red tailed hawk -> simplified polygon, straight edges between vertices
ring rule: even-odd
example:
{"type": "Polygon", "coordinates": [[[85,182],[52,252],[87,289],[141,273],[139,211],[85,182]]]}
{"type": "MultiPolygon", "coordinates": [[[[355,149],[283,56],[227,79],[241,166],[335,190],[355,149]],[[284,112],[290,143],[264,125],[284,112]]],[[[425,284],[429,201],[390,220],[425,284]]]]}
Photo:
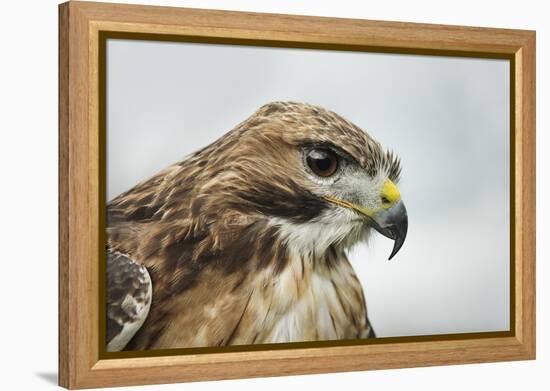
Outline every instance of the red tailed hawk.
{"type": "Polygon", "coordinates": [[[366,239],[373,229],[394,240],[393,257],[403,244],[407,231],[407,214],[396,185],[400,172],[400,160],[358,127],[335,113],[309,104],[289,102],[275,102],[266,105],[218,140],[112,200],[107,207],[107,351],[158,349],[364,338],[375,337],[369,322],[362,287],[346,256],[346,251],[355,244],[366,239]]]}

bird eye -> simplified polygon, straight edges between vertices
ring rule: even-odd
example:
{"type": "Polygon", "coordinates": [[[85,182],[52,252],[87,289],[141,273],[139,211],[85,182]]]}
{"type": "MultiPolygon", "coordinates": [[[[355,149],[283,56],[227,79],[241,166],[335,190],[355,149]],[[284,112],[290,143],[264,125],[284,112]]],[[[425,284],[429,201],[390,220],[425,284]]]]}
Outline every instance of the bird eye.
{"type": "Polygon", "coordinates": [[[313,149],[308,152],[306,158],[307,163],[310,169],[317,175],[321,177],[329,177],[335,173],[338,167],[338,159],[335,153],[329,150],[323,149],[313,149]]]}

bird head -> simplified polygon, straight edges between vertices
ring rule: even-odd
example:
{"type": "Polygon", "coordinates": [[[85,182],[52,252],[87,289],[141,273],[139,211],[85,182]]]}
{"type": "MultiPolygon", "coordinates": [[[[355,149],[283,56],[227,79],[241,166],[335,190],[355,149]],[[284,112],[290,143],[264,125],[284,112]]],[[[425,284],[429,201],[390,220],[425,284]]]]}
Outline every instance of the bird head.
{"type": "Polygon", "coordinates": [[[386,162],[373,163],[376,167],[370,172],[342,148],[329,143],[318,145],[306,146],[302,150],[304,168],[311,182],[310,187],[317,196],[327,201],[330,205],[318,221],[326,226],[337,224],[347,228],[343,233],[334,237],[333,243],[341,243],[348,246],[355,244],[368,235],[371,228],[394,241],[394,247],[388,259],[392,259],[402,246],[406,237],[408,226],[407,212],[396,183],[399,178],[394,175],[400,171],[396,165],[400,162],[393,160],[393,155],[382,155],[386,162]]]}
{"type": "Polygon", "coordinates": [[[191,164],[203,166],[200,172],[202,187],[195,199],[198,205],[215,209],[219,213],[265,217],[288,238],[288,245],[298,247],[303,251],[323,252],[331,246],[349,247],[367,238],[373,229],[395,241],[390,259],[398,252],[405,240],[408,224],[407,213],[397,185],[401,169],[399,160],[393,153],[384,151],[379,143],[358,127],[335,113],[313,105],[291,102],[273,102],[262,107],[253,115],[219,140],[191,157],[191,164]]]}

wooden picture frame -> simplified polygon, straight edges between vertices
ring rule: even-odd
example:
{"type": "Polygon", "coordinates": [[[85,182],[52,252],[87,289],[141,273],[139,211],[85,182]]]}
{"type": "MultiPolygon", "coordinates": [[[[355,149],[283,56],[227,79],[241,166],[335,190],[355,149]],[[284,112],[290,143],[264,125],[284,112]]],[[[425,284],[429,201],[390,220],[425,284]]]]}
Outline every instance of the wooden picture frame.
{"type": "Polygon", "coordinates": [[[69,388],[81,388],[166,383],[190,381],[364,370],[531,359],[535,359],[535,35],[533,31],[344,19],[83,2],[71,1],[59,6],[59,385],[69,388]],[[189,354],[134,356],[122,355],[106,357],[102,349],[102,292],[101,262],[104,245],[105,159],[104,144],[105,100],[100,98],[104,88],[105,38],[115,36],[123,37],[133,35],[145,39],[287,47],[508,59],[511,65],[510,79],[511,181],[511,330],[506,332],[466,334],[385,339],[368,343],[271,347],[267,349],[234,349],[206,352],[194,351],[189,354]]]}

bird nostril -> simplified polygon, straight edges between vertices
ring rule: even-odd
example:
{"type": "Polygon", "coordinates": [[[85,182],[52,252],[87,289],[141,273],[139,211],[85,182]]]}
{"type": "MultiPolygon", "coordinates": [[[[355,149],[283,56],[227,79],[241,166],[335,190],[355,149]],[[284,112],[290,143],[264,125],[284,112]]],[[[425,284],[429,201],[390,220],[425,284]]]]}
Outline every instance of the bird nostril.
{"type": "Polygon", "coordinates": [[[391,201],[387,198],[384,196],[381,197],[382,204],[385,204],[386,205],[391,203],[391,201]]]}

